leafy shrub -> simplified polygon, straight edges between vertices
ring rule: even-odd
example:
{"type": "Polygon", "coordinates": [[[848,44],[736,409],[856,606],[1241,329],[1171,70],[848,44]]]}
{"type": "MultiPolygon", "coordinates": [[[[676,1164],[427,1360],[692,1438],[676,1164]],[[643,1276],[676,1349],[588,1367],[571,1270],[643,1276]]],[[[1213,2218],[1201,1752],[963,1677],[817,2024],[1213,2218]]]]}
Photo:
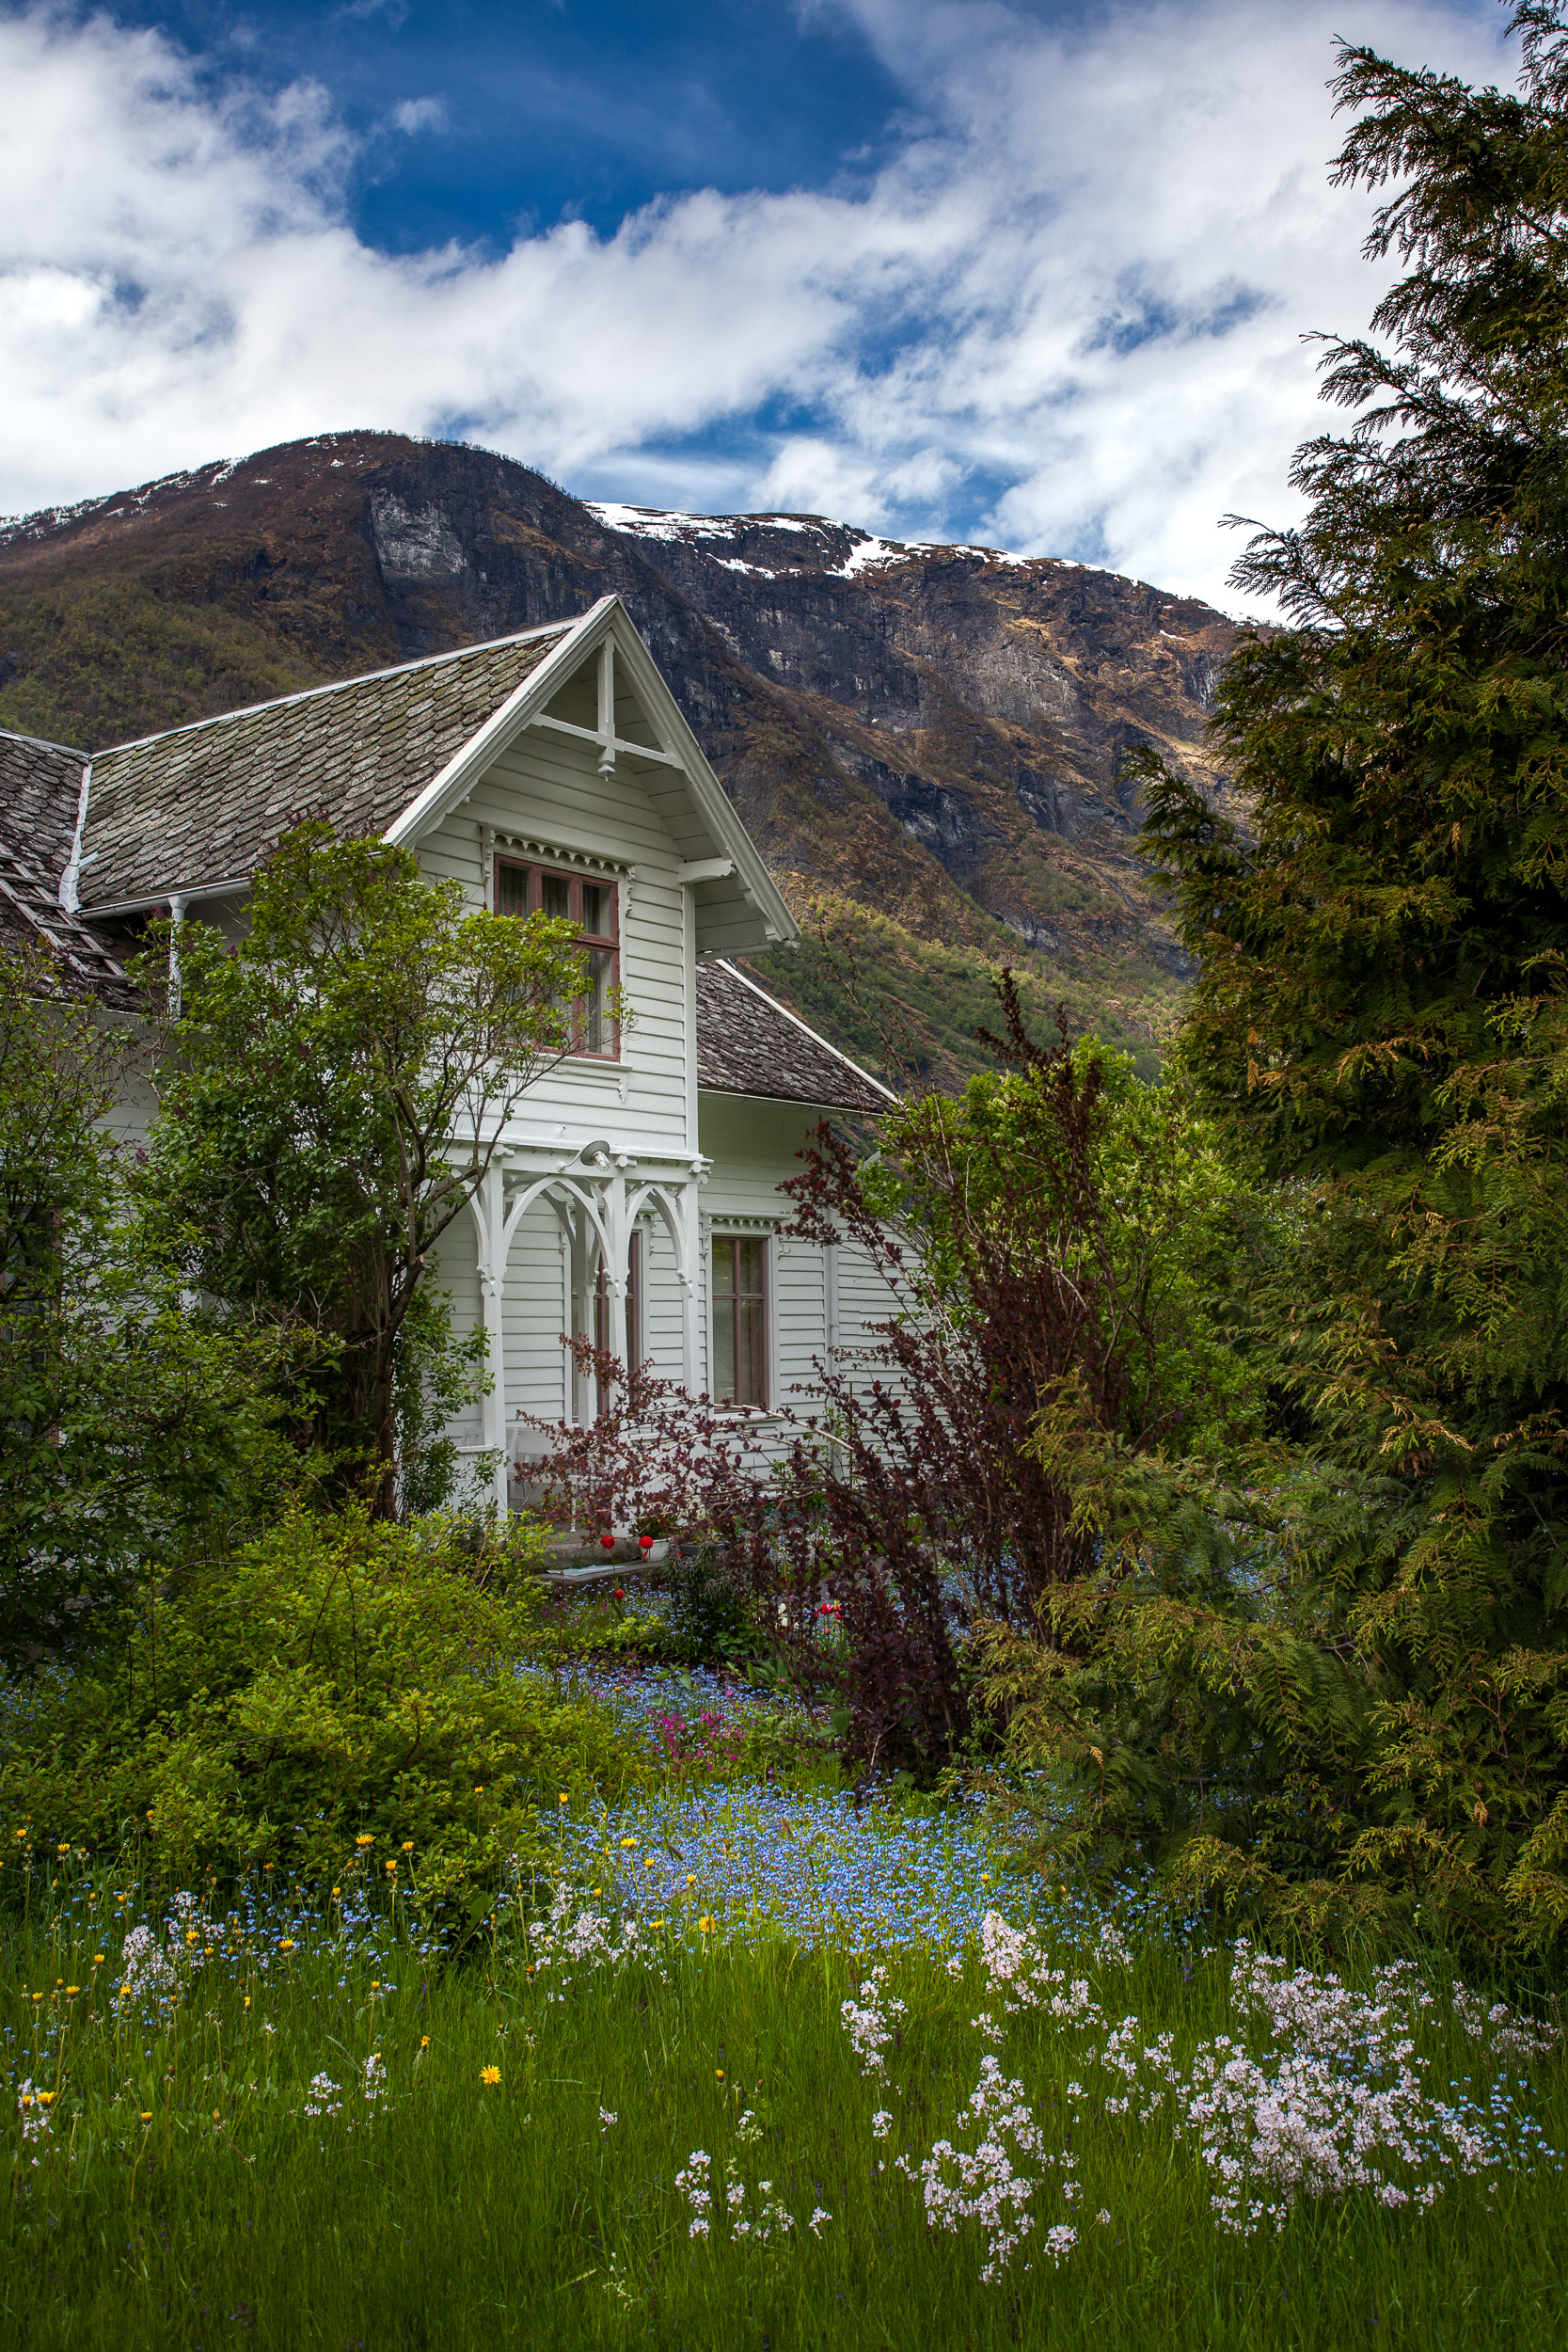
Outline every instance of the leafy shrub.
{"type": "Polygon", "coordinates": [[[757,1655],[763,1645],[745,1597],[726,1570],[720,1546],[708,1542],[680,1547],[672,1553],[665,1572],[671,1594],[666,1618],[671,1654],[685,1663],[708,1663],[757,1655]]]}
{"type": "Polygon", "coordinates": [[[308,1386],[319,1359],[295,1333],[216,1322],[191,1310],[178,1268],[126,1215],[123,1152],[104,1129],[104,1117],[137,1063],[135,1031],[104,1021],[92,1002],[72,997],[49,954],[0,942],[0,1659],[21,1666],[84,1651],[112,1629],[116,1609],[150,1556],[169,1564],[230,1544],[278,1502],[279,1493],[308,1474],[279,1427],[285,1373],[308,1386]]]}
{"type": "Polygon", "coordinates": [[[257,1542],[163,1590],[149,1581],[124,1614],[123,1640],[112,1659],[31,1688],[11,1686],[9,1753],[0,1770],[0,1800],[59,1836],[101,1844],[141,1833],[171,1876],[200,1865],[274,1859],[340,1883],[344,1868],[387,1866],[420,1897],[442,1898],[460,1883],[493,1884],[530,1833],[537,1806],[591,1790],[616,1795],[653,1769],[594,1705],[562,1699],[527,1661],[540,1605],[536,1580],[517,1572],[536,1549],[528,1533],[500,1544],[436,1520],[402,1528],[352,1508],[332,1518],[295,1510],[257,1542]]]}

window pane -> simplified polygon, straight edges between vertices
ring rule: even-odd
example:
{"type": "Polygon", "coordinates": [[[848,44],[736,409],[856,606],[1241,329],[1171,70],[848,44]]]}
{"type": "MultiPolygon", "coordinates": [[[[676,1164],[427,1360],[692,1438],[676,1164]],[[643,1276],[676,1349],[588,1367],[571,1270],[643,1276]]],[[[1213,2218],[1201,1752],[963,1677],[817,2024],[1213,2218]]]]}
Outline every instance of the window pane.
{"type": "Polygon", "coordinates": [[[764,1351],[765,1337],[763,1302],[759,1299],[745,1299],[736,1301],[735,1315],[736,1364],[734,1401],[739,1405],[761,1406],[766,1403],[764,1351]]]}
{"type": "Polygon", "coordinates": [[[609,999],[613,980],[613,953],[605,949],[594,949],[586,953],[587,983],[582,1001],[582,1050],[591,1053],[609,1053],[613,1041],[613,1026],[609,1010],[609,999]]]}
{"type": "Polygon", "coordinates": [[[713,1244],[714,1296],[733,1296],[735,1286],[735,1242],[727,1237],[716,1237],[713,1244]]]}
{"type": "Polygon", "coordinates": [[[759,1299],[763,1296],[765,1288],[765,1243],[760,1237],[741,1238],[736,1245],[736,1290],[759,1299]]]}
{"type": "Polygon", "coordinates": [[[613,935],[610,907],[610,889],[605,885],[585,882],[582,886],[582,907],[581,923],[584,933],[591,936],[609,937],[613,935]]]}
{"type": "Polygon", "coordinates": [[[570,898],[571,885],[569,877],[544,872],[540,877],[541,898],[541,911],[550,918],[571,919],[570,898]]]}
{"type": "Polygon", "coordinates": [[[499,866],[497,876],[497,913],[502,915],[525,917],[529,912],[528,899],[529,872],[527,868],[513,865],[503,864],[499,866]]]}
{"type": "Polygon", "coordinates": [[[716,1300],[713,1319],[714,1362],[713,1394],[716,1402],[725,1406],[736,1402],[735,1375],[736,1338],[733,1303],[725,1300],[716,1300]]]}

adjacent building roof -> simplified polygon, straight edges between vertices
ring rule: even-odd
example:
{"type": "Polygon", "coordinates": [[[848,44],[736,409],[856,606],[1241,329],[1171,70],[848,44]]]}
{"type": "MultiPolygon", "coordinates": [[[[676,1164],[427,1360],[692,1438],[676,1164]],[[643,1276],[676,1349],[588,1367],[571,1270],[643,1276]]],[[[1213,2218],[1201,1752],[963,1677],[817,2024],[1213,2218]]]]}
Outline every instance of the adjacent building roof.
{"type": "Polygon", "coordinates": [[[0,936],[8,945],[41,947],[49,952],[61,995],[101,1000],[129,1009],[135,1002],[122,967],[109,946],[58,902],[58,882],[71,851],[87,755],[83,751],[0,730],[0,936]]]}
{"type": "Polygon", "coordinates": [[[561,624],[215,717],[95,755],[77,886],[83,911],[150,900],[249,875],[293,821],[318,813],[344,835],[384,833],[547,656],[573,625],[561,624]]]}
{"type": "Polygon", "coordinates": [[[0,729],[0,845],[23,857],[54,886],[69,860],[78,817],[83,777],[89,756],[87,752],[0,729]]]}
{"type": "Polygon", "coordinates": [[[896,1095],[832,1045],[727,959],[699,962],[697,984],[698,1084],[704,1089],[863,1112],[883,1112],[896,1104],[896,1095]]]}
{"type": "Polygon", "coordinates": [[[48,951],[55,969],[58,993],[67,997],[94,998],[124,1009],[133,1009],[136,1001],[124,971],[109,946],[80,919],[59,908],[55,883],[4,842],[0,842],[0,935],[8,945],[40,946],[48,951]]]}

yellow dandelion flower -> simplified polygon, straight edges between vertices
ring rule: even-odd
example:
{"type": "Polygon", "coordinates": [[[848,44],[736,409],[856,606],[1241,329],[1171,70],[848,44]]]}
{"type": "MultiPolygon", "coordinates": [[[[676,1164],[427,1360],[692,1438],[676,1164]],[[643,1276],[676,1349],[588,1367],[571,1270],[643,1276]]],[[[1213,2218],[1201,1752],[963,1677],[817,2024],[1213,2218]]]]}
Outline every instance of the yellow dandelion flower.
{"type": "Polygon", "coordinates": [[[294,1939],[281,1939],[278,1948],[281,1952],[288,1952],[294,1948],[294,1939]]]}
{"type": "Polygon", "coordinates": [[[139,2111],[138,2119],[144,2122],[149,2122],[153,2120],[151,2111],[139,2111]]]}
{"type": "Polygon", "coordinates": [[[657,1867],[657,1861],[655,1857],[648,1855],[643,1857],[643,1864],[646,1868],[652,1869],[657,1867]]]}
{"type": "Polygon", "coordinates": [[[420,2036],[420,2046],[421,2050],[428,2048],[430,2042],[430,2036],[428,2034],[420,2036]]]}
{"type": "Polygon", "coordinates": [[[483,2084],[490,2087],[498,2086],[501,2079],[499,2068],[492,2065],[481,2069],[481,2079],[483,2084]]]}
{"type": "Polygon", "coordinates": [[[103,1964],[105,1958],[105,1954],[100,1953],[93,1956],[93,1965],[99,1965],[103,1964]]]}
{"type": "Polygon", "coordinates": [[[722,2081],[724,2078],[725,2070],[721,2068],[715,2069],[716,2080],[722,2081]]]}
{"type": "Polygon", "coordinates": [[[71,1852],[70,1841],[57,1845],[57,1852],[61,1855],[67,1855],[71,1852]]]}
{"type": "Polygon", "coordinates": [[[73,1997],[79,1993],[80,1989],[77,1985],[67,1985],[66,1990],[68,1997],[73,1997]]]}
{"type": "Polygon", "coordinates": [[[330,1891],[332,1898],[337,1899],[341,1894],[341,1886],[334,1885],[330,1891]]]}
{"type": "Polygon", "coordinates": [[[40,2105],[47,2105],[52,2104],[57,2095],[55,2091],[51,2090],[47,2091],[40,2090],[35,2094],[38,2101],[40,2105]]]}
{"type": "Polygon", "coordinates": [[[367,1848],[374,1843],[374,1834],[361,1833],[356,1836],[356,1846],[360,1849],[367,1848]]]}
{"type": "Polygon", "coordinates": [[[402,1851],[405,1853],[411,1853],[415,1848],[412,1840],[403,1841],[402,1851]]]}
{"type": "Polygon", "coordinates": [[[244,2008],[248,2009],[251,2005],[251,1996],[247,1995],[244,1997],[244,2008]]]}
{"type": "Polygon", "coordinates": [[[566,1791],[559,1792],[559,1800],[560,1804],[568,1804],[569,1799],[566,1791]]]}
{"type": "Polygon", "coordinates": [[[705,1934],[713,1931],[714,1921],[710,1915],[705,1915],[699,1920],[697,1924],[700,1931],[705,1934]]]}

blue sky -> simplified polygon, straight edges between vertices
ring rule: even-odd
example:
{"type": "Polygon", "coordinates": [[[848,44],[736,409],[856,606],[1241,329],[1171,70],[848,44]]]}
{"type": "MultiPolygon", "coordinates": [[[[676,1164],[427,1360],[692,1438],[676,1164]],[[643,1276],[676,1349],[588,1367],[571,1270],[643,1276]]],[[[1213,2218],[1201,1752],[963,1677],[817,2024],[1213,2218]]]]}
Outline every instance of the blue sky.
{"type": "Polygon", "coordinates": [[[294,4],[255,8],[224,6],[127,9],[119,21],[161,27],[208,60],[215,77],[240,72],[277,87],[310,76],[326,86],[343,120],[366,142],[352,187],[352,215],[360,232],[382,246],[409,251],[451,238],[504,246],[517,229],[579,216],[605,233],[651,199],[710,185],[731,193],[817,186],[870,172],[896,140],[903,94],[857,24],[838,10],[794,11],[784,0],[660,0],[651,5],[576,5],[573,0],[517,0],[515,5],[419,5],[419,0],[359,0],[325,9],[294,4]],[[399,108],[423,110],[421,136],[396,128],[399,108]]]}
{"type": "Polygon", "coordinates": [[[789,508],[830,513],[891,536],[969,540],[1082,558],[1227,602],[1225,510],[1286,516],[1290,450],[1320,422],[1306,330],[1361,328],[1383,281],[1358,259],[1368,205],[1326,184],[1336,134],[1324,87],[1337,32],[1482,80],[1511,72],[1494,0],[1123,0],[1092,8],[1040,0],[347,0],[347,6],[72,6],[72,0],[0,0],[0,66],[9,127],[0,170],[0,511],[54,504],[309,432],[364,424],[471,437],[537,465],[584,496],[708,510],[789,508]]]}

